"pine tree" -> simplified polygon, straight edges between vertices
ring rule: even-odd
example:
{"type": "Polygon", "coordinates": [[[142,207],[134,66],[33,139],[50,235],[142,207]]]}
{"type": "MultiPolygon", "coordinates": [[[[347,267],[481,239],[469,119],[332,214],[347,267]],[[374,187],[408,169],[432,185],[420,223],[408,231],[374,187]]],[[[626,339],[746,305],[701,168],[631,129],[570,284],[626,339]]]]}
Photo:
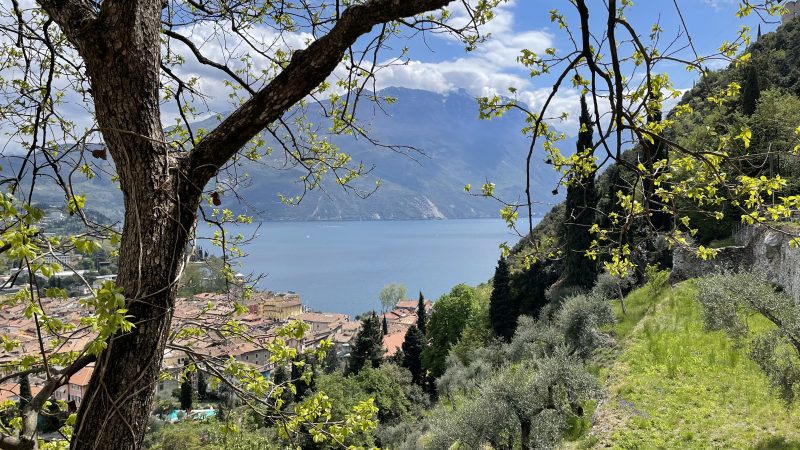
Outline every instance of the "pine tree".
{"type": "Polygon", "coordinates": [[[760,87],[757,69],[751,64],[746,67],[744,76],[745,76],[741,91],[742,111],[745,115],[750,116],[755,112],[760,96],[760,87]]]}
{"type": "Polygon", "coordinates": [[[193,399],[194,389],[192,381],[192,373],[187,373],[184,378],[181,384],[180,389],[180,396],[179,400],[181,409],[187,411],[192,409],[193,403],[193,399]]]}
{"type": "Polygon", "coordinates": [[[383,315],[382,326],[382,332],[384,336],[388,334],[388,323],[385,315],[383,315]]]}
{"type": "Polygon", "coordinates": [[[367,363],[373,367],[377,367],[380,363],[383,357],[384,352],[383,345],[383,336],[381,327],[381,323],[376,314],[374,312],[365,316],[362,320],[362,328],[356,336],[354,345],[347,370],[347,374],[357,374],[367,363]]]}
{"type": "Polygon", "coordinates": [[[424,336],[427,332],[427,312],[425,306],[425,301],[423,293],[420,290],[417,311],[417,327],[424,336]]]}
{"type": "Polygon", "coordinates": [[[507,262],[505,258],[501,258],[498,263],[493,280],[493,289],[490,297],[489,314],[491,325],[494,332],[497,336],[506,341],[510,341],[513,336],[516,326],[519,309],[512,296],[510,289],[510,276],[507,262]]]}
{"type": "MultiPolygon", "coordinates": [[[[565,216],[562,232],[565,246],[564,269],[565,285],[589,288],[593,285],[596,277],[596,265],[585,256],[585,251],[588,250],[593,238],[589,231],[594,222],[597,199],[595,188],[594,172],[596,168],[589,173],[574,173],[567,189],[565,216]]],[[[593,134],[592,119],[584,96],[581,96],[581,105],[580,128],[577,145],[577,152],[585,158],[593,158],[593,134]]]]}
{"type": "Polygon", "coordinates": [[[19,406],[20,410],[26,406],[27,404],[31,402],[32,398],[31,386],[30,385],[29,376],[26,374],[20,377],[19,384],[20,385],[19,392],[19,406]]]}
{"type": "Polygon", "coordinates": [[[424,345],[425,336],[417,326],[413,325],[407,330],[402,347],[403,358],[402,361],[402,366],[409,370],[412,376],[412,381],[421,387],[424,383],[425,379],[424,369],[422,365],[421,356],[424,345]]]}

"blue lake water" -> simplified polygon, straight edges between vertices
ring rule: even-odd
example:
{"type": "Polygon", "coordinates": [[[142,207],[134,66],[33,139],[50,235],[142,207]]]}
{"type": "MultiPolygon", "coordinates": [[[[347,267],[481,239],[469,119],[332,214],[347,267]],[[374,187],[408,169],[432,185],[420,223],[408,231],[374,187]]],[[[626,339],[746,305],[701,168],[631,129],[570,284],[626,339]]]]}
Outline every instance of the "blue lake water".
{"type": "MultiPolygon", "coordinates": [[[[500,253],[499,244],[506,241],[511,245],[519,239],[500,219],[466,219],[459,220],[306,222],[267,222],[257,225],[231,227],[227,232],[239,232],[246,236],[256,233],[256,238],[244,248],[248,254],[238,270],[244,273],[265,274],[257,287],[262,290],[294,291],[300,294],[303,304],[316,310],[357,314],[381,307],[377,296],[382,287],[392,281],[406,285],[410,297],[416,298],[420,289],[428,299],[434,300],[460,282],[475,285],[488,280],[493,274],[500,253]]],[[[200,245],[210,251],[207,242],[200,245]]]]}

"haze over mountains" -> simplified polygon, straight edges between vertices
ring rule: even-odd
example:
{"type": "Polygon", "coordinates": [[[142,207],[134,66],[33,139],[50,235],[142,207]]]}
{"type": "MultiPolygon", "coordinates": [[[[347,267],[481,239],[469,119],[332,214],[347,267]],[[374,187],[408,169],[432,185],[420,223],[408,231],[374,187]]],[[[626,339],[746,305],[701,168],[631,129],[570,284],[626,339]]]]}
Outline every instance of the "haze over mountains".
{"type": "MultiPolygon", "coordinates": [[[[479,119],[476,100],[463,90],[445,94],[402,88],[388,88],[380,93],[396,98],[397,102],[385,107],[385,112],[379,110],[370,118],[362,113],[370,137],[382,143],[412,146],[425,154],[411,153],[412,158],[388,149],[376,147],[364,139],[357,140],[347,136],[336,137],[332,140],[357,163],[362,162],[375,170],[355,184],[365,189],[374,188],[376,180],[381,179],[381,188],[365,199],[341,188],[332,176],[326,176],[322,190],[309,191],[298,206],[288,206],[280,202],[278,194],[293,196],[303,192],[298,178],[305,172],[299,168],[276,169],[284,164],[284,153],[277,148],[267,160],[259,163],[246,162],[236,169],[238,199],[229,193],[223,199],[223,205],[239,213],[251,214],[260,220],[359,220],[426,219],[498,217],[499,203],[494,200],[472,196],[464,192],[464,185],[471,182],[477,193],[486,180],[496,183],[496,193],[504,199],[521,199],[524,194],[525,174],[525,159],[530,142],[519,132],[524,124],[521,114],[511,114],[503,118],[489,121],[479,119]]],[[[79,181],[74,184],[76,194],[87,193],[87,206],[111,216],[122,215],[122,193],[112,187],[109,176],[103,175],[89,181],[79,181]]],[[[538,150],[532,177],[532,191],[539,200],[558,202],[550,193],[557,183],[557,173],[542,161],[542,151],[538,150]]],[[[40,202],[63,202],[62,194],[37,188],[37,196],[40,202]]],[[[209,130],[219,123],[212,118],[195,125],[209,130]]],[[[536,208],[537,215],[544,214],[552,205],[544,204],[536,208]]],[[[225,182],[226,175],[221,174],[219,180],[225,182]]],[[[316,124],[321,121],[310,116],[316,124]]]]}

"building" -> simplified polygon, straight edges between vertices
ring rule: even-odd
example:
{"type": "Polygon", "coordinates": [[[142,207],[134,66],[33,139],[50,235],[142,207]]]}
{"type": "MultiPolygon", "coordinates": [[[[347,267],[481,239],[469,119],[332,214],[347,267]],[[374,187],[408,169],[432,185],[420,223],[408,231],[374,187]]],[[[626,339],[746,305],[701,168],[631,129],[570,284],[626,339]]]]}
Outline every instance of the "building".
{"type": "Polygon", "coordinates": [[[56,251],[49,253],[45,253],[42,257],[43,261],[48,264],[57,264],[61,265],[65,264],[72,264],[76,262],[74,257],[71,253],[67,253],[56,251]]]}
{"type": "Polygon", "coordinates": [[[69,382],[56,390],[53,395],[55,399],[70,402],[74,402],[76,407],[79,407],[84,396],[89,386],[90,379],[94,369],[94,365],[92,364],[83,368],[70,377],[69,382]]]}
{"type": "MultiPolygon", "coordinates": [[[[395,310],[402,310],[415,313],[418,307],[418,300],[406,299],[398,302],[395,307],[395,310]]],[[[432,310],[432,302],[428,300],[424,300],[426,312],[430,313],[432,310]]]]}
{"type": "Polygon", "coordinates": [[[283,293],[274,293],[270,291],[254,293],[251,298],[246,304],[251,314],[255,314],[261,317],[276,320],[285,320],[299,315],[303,312],[301,301],[299,295],[293,292],[283,293]]]}
{"type": "Polygon", "coordinates": [[[786,14],[782,15],[781,19],[781,23],[784,24],[792,20],[797,17],[800,13],[800,1],[794,1],[787,2],[783,7],[787,10],[786,14]]]}
{"type": "MultiPolygon", "coordinates": [[[[18,402],[20,399],[19,395],[20,391],[20,387],[19,383],[15,381],[16,382],[7,382],[0,384],[0,403],[7,401],[18,402]]],[[[34,384],[34,380],[31,380],[31,395],[35,396],[41,391],[42,387],[38,384],[34,384]]]]}
{"type": "Polygon", "coordinates": [[[345,314],[333,313],[304,312],[296,316],[296,318],[303,321],[311,327],[310,333],[317,334],[335,331],[341,323],[349,322],[349,316],[345,314]]]}
{"type": "Polygon", "coordinates": [[[397,331],[391,332],[383,337],[383,345],[385,352],[384,357],[393,357],[402,347],[403,342],[404,344],[406,331],[404,330],[395,330],[397,331]]]}

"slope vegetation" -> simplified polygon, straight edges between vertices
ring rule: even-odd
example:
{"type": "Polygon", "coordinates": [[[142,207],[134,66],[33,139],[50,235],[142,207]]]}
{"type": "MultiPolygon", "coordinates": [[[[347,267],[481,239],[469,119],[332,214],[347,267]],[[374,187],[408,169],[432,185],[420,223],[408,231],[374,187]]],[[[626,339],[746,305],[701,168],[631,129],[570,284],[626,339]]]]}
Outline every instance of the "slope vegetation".
{"type": "MultiPolygon", "coordinates": [[[[597,360],[597,369],[606,388],[606,396],[595,412],[591,429],[579,439],[565,444],[566,448],[672,449],[677,448],[706,449],[716,448],[735,449],[800,449],[800,408],[787,406],[777,399],[763,374],[748,357],[745,346],[738,346],[722,332],[706,332],[704,328],[694,284],[691,280],[655,294],[648,285],[632,293],[626,299],[628,316],[624,317],[610,330],[620,342],[613,353],[602,355],[597,360]]],[[[763,317],[750,317],[753,330],[766,331],[770,326],[763,317]]]]}

